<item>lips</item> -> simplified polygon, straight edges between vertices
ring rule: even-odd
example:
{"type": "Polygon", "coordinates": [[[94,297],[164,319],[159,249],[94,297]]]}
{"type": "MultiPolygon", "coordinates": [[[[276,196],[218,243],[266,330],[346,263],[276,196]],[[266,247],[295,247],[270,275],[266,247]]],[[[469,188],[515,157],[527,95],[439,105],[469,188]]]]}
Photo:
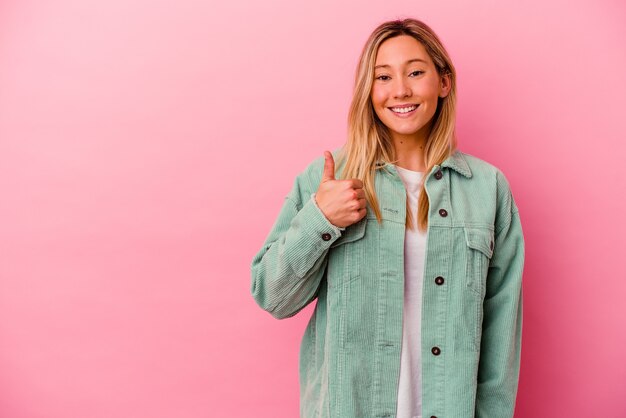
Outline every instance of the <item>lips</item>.
{"type": "Polygon", "coordinates": [[[406,104],[408,105],[395,106],[387,108],[395,115],[401,117],[403,117],[411,115],[419,108],[419,104],[406,104]],[[410,108],[414,108],[412,110],[408,111],[405,110],[410,108]],[[402,111],[397,111],[397,109],[404,110],[402,111]]]}
{"type": "Polygon", "coordinates": [[[404,104],[400,104],[388,107],[391,109],[392,108],[403,108],[415,106],[419,106],[419,104],[413,103],[406,103],[404,104]]]}

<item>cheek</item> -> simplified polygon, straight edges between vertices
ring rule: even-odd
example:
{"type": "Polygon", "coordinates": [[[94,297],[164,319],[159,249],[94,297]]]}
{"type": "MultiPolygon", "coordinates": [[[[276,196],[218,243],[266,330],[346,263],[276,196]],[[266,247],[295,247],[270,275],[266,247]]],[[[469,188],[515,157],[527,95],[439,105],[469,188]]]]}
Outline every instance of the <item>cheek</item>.
{"type": "Polygon", "coordinates": [[[434,79],[433,80],[429,80],[429,82],[427,83],[423,83],[420,87],[420,92],[422,96],[428,99],[433,100],[434,98],[435,102],[437,98],[439,93],[438,90],[438,80],[434,79]]]}
{"type": "Polygon", "coordinates": [[[372,90],[371,95],[371,99],[373,104],[375,108],[377,107],[384,106],[385,98],[386,97],[384,91],[383,91],[379,88],[373,87],[372,90]]]}

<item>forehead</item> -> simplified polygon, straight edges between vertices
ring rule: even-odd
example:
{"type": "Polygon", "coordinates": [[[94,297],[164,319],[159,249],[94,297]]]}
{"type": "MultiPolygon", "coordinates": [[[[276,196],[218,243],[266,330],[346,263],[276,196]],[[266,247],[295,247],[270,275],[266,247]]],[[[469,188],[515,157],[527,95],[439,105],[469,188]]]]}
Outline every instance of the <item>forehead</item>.
{"type": "Polygon", "coordinates": [[[405,35],[401,35],[386,40],[380,45],[376,57],[375,66],[383,68],[387,66],[400,66],[408,64],[407,61],[415,62],[432,63],[431,59],[422,43],[411,36],[405,35]]]}

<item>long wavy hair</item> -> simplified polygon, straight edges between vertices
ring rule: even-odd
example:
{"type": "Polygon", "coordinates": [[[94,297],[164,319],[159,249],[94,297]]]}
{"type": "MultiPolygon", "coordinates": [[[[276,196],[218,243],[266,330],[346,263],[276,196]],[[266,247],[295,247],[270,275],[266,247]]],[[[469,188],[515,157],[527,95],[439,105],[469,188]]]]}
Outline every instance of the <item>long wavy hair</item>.
{"type": "MultiPolygon", "coordinates": [[[[382,216],[375,190],[374,182],[376,170],[384,168],[388,164],[395,164],[397,160],[389,130],[376,115],[371,99],[372,85],[374,81],[374,67],[379,47],[385,40],[402,35],[412,36],[423,45],[431,58],[440,76],[448,74],[451,85],[449,93],[444,97],[439,97],[430,133],[424,151],[426,171],[423,177],[418,201],[417,226],[420,231],[426,232],[428,223],[429,203],[423,181],[435,165],[440,164],[456,150],[455,119],[456,113],[456,72],[449,55],[433,30],[423,22],[412,18],[388,21],[381,24],[371,33],[361,53],[356,73],[352,102],[349,111],[347,140],[336,157],[342,168],[340,179],[358,178],[363,181],[366,198],[373,210],[379,223],[382,223],[382,216]],[[385,164],[377,165],[377,160],[382,160],[385,164]]],[[[413,219],[407,198],[406,227],[413,229],[413,219]]]]}

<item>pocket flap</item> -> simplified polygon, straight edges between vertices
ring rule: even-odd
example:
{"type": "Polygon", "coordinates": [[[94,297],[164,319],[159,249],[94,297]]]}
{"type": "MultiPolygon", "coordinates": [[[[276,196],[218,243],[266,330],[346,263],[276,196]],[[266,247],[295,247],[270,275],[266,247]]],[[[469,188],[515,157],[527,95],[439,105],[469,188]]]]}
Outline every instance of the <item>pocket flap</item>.
{"type": "Polygon", "coordinates": [[[365,233],[367,221],[367,217],[364,217],[359,221],[349,226],[343,231],[341,236],[331,244],[330,248],[333,248],[339,245],[350,242],[355,241],[363,237],[365,233]]]}
{"type": "Polygon", "coordinates": [[[469,227],[464,227],[466,242],[469,247],[480,251],[484,254],[491,259],[493,254],[494,242],[494,234],[493,230],[487,228],[469,227]]]}

